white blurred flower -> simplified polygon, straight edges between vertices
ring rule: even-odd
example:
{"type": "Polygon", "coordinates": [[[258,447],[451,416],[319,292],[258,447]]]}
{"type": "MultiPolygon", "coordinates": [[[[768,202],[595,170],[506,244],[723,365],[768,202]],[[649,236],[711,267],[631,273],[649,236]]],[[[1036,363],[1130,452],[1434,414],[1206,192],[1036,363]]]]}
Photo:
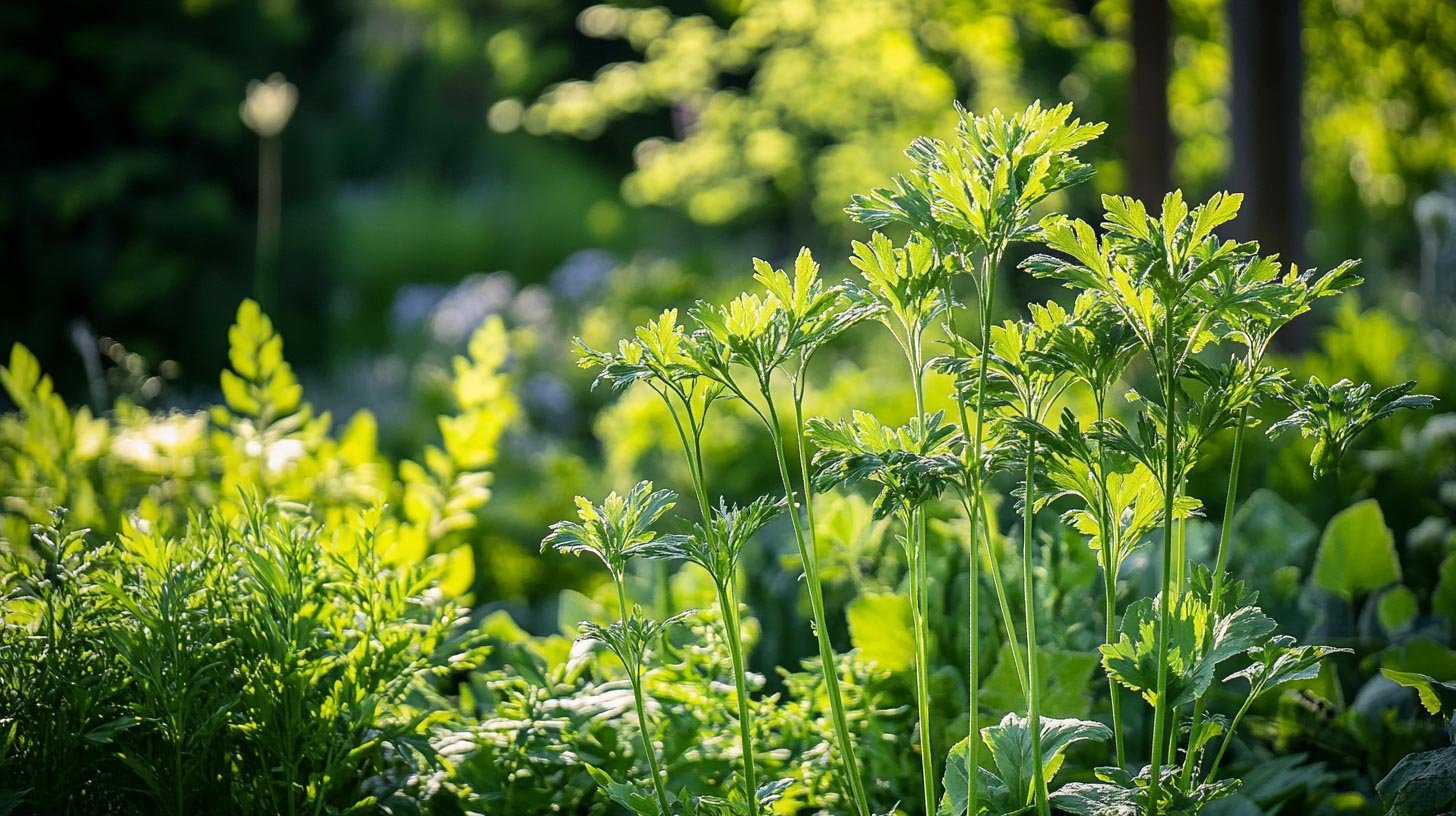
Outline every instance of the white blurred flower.
{"type": "Polygon", "coordinates": [[[202,441],[207,422],[206,414],[187,414],[177,413],[120,431],[111,442],[111,454],[141,470],[158,473],[171,472],[186,474],[192,471],[192,458],[202,441]]]}
{"type": "Polygon", "coordinates": [[[240,107],[240,116],[243,122],[260,137],[269,138],[279,135],[287,125],[294,111],[298,96],[297,88],[280,73],[272,73],[265,82],[251,81],[247,87],[245,99],[240,107]]]}
{"type": "Polygon", "coordinates": [[[292,439],[281,439],[267,446],[264,464],[266,470],[271,473],[279,473],[299,459],[306,453],[304,445],[300,440],[292,439]]]}

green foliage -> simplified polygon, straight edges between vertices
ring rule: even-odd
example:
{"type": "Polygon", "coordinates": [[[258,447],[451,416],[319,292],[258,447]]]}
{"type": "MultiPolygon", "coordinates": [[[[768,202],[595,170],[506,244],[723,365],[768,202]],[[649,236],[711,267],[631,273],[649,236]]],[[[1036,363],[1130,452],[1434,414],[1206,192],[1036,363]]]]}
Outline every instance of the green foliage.
{"type": "MultiPolygon", "coordinates": [[[[480,520],[504,434],[520,411],[505,324],[488,319],[452,365],[438,442],[390,472],[367,414],[337,433],[304,399],[271,321],[248,301],[239,310],[220,407],[161,418],[124,404],[102,419],[65,408],[23,348],[0,374],[21,411],[0,421],[0,476],[7,480],[4,617],[0,635],[27,666],[0,683],[0,767],[30,768],[9,793],[64,807],[257,812],[629,812],[737,816],[827,810],[867,816],[901,800],[926,812],[1191,814],[1237,791],[1239,773],[1219,774],[1233,744],[1238,763],[1281,749],[1294,786],[1329,788],[1319,764],[1302,765],[1285,749],[1321,738],[1290,725],[1294,685],[1365,745],[1433,729],[1363,712],[1379,688],[1344,701],[1341,683],[1378,664],[1396,673],[1448,663],[1441,578],[1372,595],[1410,574],[1373,499],[1335,516],[1318,547],[1311,587],[1298,588],[1306,564],[1278,563],[1283,539],[1313,542],[1312,525],[1268,497],[1238,512],[1241,443],[1273,397],[1294,403],[1293,426],[1323,437],[1333,466],[1363,427],[1402,408],[1428,405],[1409,388],[1294,390],[1265,358],[1272,336],[1319,299],[1355,284],[1349,263],[1323,275],[1301,273],[1215,233],[1238,213],[1239,195],[1220,193],[1195,207],[1171,192],[1156,215],[1134,199],[1105,197],[1102,228],[1039,210],[1091,171],[1076,153],[1102,130],[1036,104],[1015,115],[958,112],[955,139],[913,141],[910,170],[849,208],[873,229],[909,230],[901,241],[877,231],[853,248],[860,281],[830,284],[807,249],[786,270],[755,260],[754,290],[649,319],[605,352],[579,342],[580,363],[613,389],[652,388],[661,435],[680,444],[690,507],[644,478],[550,526],[541,548],[600,560],[608,581],[563,593],[553,613],[578,639],[528,636],[500,613],[471,624],[455,602],[477,582],[463,556],[490,552],[480,520]],[[909,367],[899,384],[874,370],[875,402],[853,403],[812,364],[854,325],[872,318],[889,329],[909,367]],[[1030,304],[1024,319],[992,320],[999,264],[1011,242],[1043,242],[1021,266],[1074,289],[1073,304],[1030,304]],[[759,421],[783,490],[745,492],[705,450],[720,430],[759,421]],[[1346,625],[1327,615],[1309,628],[1362,651],[1331,672],[1320,669],[1344,649],[1298,644],[1255,604],[1270,584],[1282,618],[1370,603],[1346,625]],[[1201,519],[1204,471],[1226,435],[1233,440],[1218,544],[1201,519]],[[810,625],[797,634],[797,598],[759,606],[775,560],[802,571],[810,625]],[[754,669],[788,660],[812,634],[819,657],[770,681],[754,669]],[[815,502],[815,494],[868,480],[878,498],[815,502]],[[24,525],[73,499],[77,517],[31,532],[24,525]],[[1405,643],[1373,653],[1365,635],[1398,631],[1405,643]],[[97,806],[92,791],[120,785],[131,799],[97,806]],[[27,700],[24,689],[80,674],[90,672],[27,700]],[[925,343],[943,340],[948,352],[930,362],[925,343]],[[798,561],[775,548],[792,531],[798,561]],[[969,277],[974,306],[957,297],[969,277]]],[[[1396,775],[1418,787],[1445,759],[1415,759],[1396,775]]],[[[1436,567],[1448,553],[1415,540],[1410,555],[1436,567]]],[[[1438,681],[1393,674],[1431,696],[1438,681]]],[[[736,463],[757,459],[729,436],[736,463]]]]}
{"type": "Polygon", "coordinates": [[[11,550],[3,553],[8,582],[1,633],[10,667],[34,666],[35,678],[6,670],[3,697],[17,716],[0,760],[7,791],[33,810],[66,809],[84,804],[93,812],[111,812],[338,813],[418,802],[420,779],[443,768],[428,740],[443,714],[422,703],[441,676],[473,666],[481,653],[464,629],[465,610],[440,596],[435,567],[390,567],[381,558],[373,531],[380,513],[369,514],[347,548],[329,549],[317,524],[277,506],[247,501],[236,519],[218,511],[197,517],[175,535],[130,525],[113,545],[91,546],[82,535],[39,529],[40,570],[11,550]],[[32,699],[30,679],[60,696],[32,699]]]}
{"type": "Polygon", "coordinates": [[[660,539],[651,526],[676,504],[676,495],[668,490],[652,491],[652,483],[644,481],[635,485],[624,496],[612,491],[599,506],[580,496],[576,501],[579,521],[562,521],[553,525],[549,534],[542,542],[542,550],[553,549],[571,555],[590,554],[599,559],[617,583],[624,579],[628,560],[637,555],[651,556],[660,552],[667,555],[674,553],[684,537],[668,536],[660,539]]]}
{"type": "Polygon", "coordinates": [[[1399,561],[1395,553],[1393,536],[1386,525],[1379,504],[1372,500],[1366,500],[1343,510],[1331,519],[1320,540],[1312,577],[1318,586],[1348,599],[1399,581],[1401,576],[1399,561]]]}
{"type": "Polygon", "coordinates": [[[920,506],[956,484],[960,471],[960,462],[954,452],[961,442],[958,430],[937,413],[924,420],[913,418],[905,427],[887,428],[866,412],[856,412],[853,419],[834,423],[818,418],[810,419],[806,428],[809,438],[820,450],[815,457],[816,489],[826,490],[844,483],[870,479],[882,487],[874,503],[875,518],[882,518],[920,506]]]}
{"type": "Polygon", "coordinates": [[[1135,601],[1125,612],[1118,642],[1102,646],[1103,664],[1109,674],[1129,689],[1142,695],[1151,706],[1159,706],[1158,656],[1159,628],[1170,626],[1166,654],[1168,707],[1180,707],[1203,695],[1214,681],[1218,664],[1256,647],[1273,629],[1275,623],[1253,606],[1243,606],[1228,612],[1210,611],[1207,598],[1187,593],[1181,595],[1168,616],[1159,615],[1157,608],[1161,599],[1135,601]]]}
{"type": "Polygon", "coordinates": [[[903,595],[888,593],[865,593],[859,595],[850,603],[845,612],[851,640],[861,658],[889,672],[903,671],[911,667],[914,659],[912,627],[909,598],[903,595]]]}
{"type": "MultiPolygon", "coordinates": [[[[1032,768],[1039,763],[1046,778],[1051,779],[1063,765],[1067,748],[1080,741],[1104,741],[1111,738],[1111,730],[1101,723],[1084,720],[1044,718],[1041,724],[1040,756],[1034,753],[1026,719],[1009,712],[998,725],[985,728],[980,735],[991,754],[994,770],[983,767],[976,769],[983,797],[976,813],[1003,814],[1022,813],[1032,806],[1032,768]]],[[[944,796],[938,812],[947,816],[960,816],[968,812],[969,803],[966,747],[964,743],[952,749],[947,765],[944,796]]]]}
{"type": "Polygon", "coordinates": [[[1382,676],[1399,684],[1417,691],[1422,705],[1430,715],[1437,715],[1448,710],[1456,709],[1456,684],[1439,681],[1427,675],[1389,669],[1381,669],[1382,676]]]}
{"type": "Polygon", "coordinates": [[[1293,393],[1281,394],[1280,398],[1295,410],[1288,417],[1270,426],[1268,433],[1275,436],[1297,428],[1303,437],[1316,439],[1309,461],[1317,478],[1338,467],[1353,439],[1371,424],[1404,409],[1422,409],[1434,407],[1436,399],[1428,395],[1411,395],[1417,383],[1410,381],[1374,392],[1368,383],[1357,386],[1345,378],[1327,387],[1318,378],[1311,378],[1307,384],[1293,393]]]}

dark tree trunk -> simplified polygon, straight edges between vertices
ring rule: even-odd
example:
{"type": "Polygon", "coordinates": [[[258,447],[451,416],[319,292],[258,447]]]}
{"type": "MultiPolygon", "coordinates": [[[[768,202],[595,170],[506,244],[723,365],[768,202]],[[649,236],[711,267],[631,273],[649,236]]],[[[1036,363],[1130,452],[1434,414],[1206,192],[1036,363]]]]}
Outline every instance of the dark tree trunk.
{"type": "Polygon", "coordinates": [[[1232,44],[1232,98],[1233,160],[1230,189],[1246,194],[1240,217],[1232,224],[1228,234],[1243,240],[1258,240],[1264,253],[1278,253],[1285,262],[1304,263],[1305,200],[1302,171],[1302,82],[1303,74],[1299,0],[1227,0],[1232,44]]]}
{"type": "Polygon", "coordinates": [[[1134,57],[1130,109],[1130,128],[1127,146],[1128,192],[1146,203],[1151,211],[1158,211],[1162,197],[1171,189],[1173,138],[1169,119],[1168,88],[1170,69],[1170,11],[1166,0],[1132,0],[1132,44],[1134,57]]]}

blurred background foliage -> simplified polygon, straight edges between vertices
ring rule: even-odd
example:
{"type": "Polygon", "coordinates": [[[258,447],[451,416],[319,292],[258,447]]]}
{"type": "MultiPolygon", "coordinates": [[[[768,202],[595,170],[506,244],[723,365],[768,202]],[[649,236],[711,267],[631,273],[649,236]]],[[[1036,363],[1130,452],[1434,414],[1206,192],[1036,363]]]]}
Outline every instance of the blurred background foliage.
{"type": "MultiPolygon", "coordinates": [[[[551,629],[558,590],[584,580],[571,565],[536,555],[541,529],[562,515],[572,494],[619,486],[638,472],[681,486],[663,412],[646,397],[591,393],[587,374],[574,369],[573,336],[604,346],[669,304],[738,291],[752,255],[780,261],[807,243],[837,276],[855,228],[841,215],[848,198],[904,168],[903,148],[916,134],[948,134],[956,100],[976,110],[1070,100],[1082,118],[1109,122],[1109,136],[1091,148],[1097,179],[1055,205],[1093,216],[1098,192],[1127,192],[1138,162],[1157,161],[1130,143],[1138,128],[1165,126],[1173,137],[1165,173],[1194,198],[1227,186],[1235,173],[1233,0],[699,0],[593,5],[552,0],[150,0],[122,4],[71,0],[0,7],[0,75],[8,79],[10,124],[0,136],[0,239],[9,250],[0,342],[23,341],[69,403],[102,413],[116,404],[182,412],[222,401],[218,385],[237,302],[253,293],[260,143],[237,115],[246,83],[280,71],[299,88],[298,108],[281,137],[281,239],[272,296],[263,298],[311,403],[342,427],[368,407],[381,458],[394,463],[442,443],[437,417],[459,409],[453,360],[488,316],[499,316],[510,339],[509,377],[521,405],[500,437],[492,494],[469,533],[477,601],[508,605],[535,629],[551,629]],[[1149,24],[1149,8],[1167,25],[1166,123],[1135,120],[1136,28],[1149,24]]],[[[1286,353],[1296,375],[1349,369],[1381,385],[1418,376],[1425,391],[1456,399],[1449,309],[1438,296],[1456,281],[1456,6],[1443,0],[1305,0],[1299,6],[1300,101],[1280,127],[1298,130],[1306,214],[1295,260],[1327,267],[1345,257],[1365,257],[1366,303],[1329,316],[1286,353]]],[[[872,385],[886,362],[851,339],[814,396],[828,413],[852,401],[890,417],[908,412],[872,385]]],[[[720,422],[706,451],[730,497],[749,498],[773,477],[743,452],[756,438],[743,423],[720,422]]],[[[1298,499],[1318,499],[1297,465],[1303,451],[1270,449],[1249,464],[1289,480],[1298,499]]],[[[1389,455],[1373,459],[1360,493],[1411,485],[1389,455]]],[[[1448,516],[1456,498],[1425,485],[1400,534],[1430,515],[1448,516]]],[[[1415,429],[1393,422],[1366,441],[1371,449],[1400,452],[1415,429]]],[[[1056,295],[1020,277],[1005,303],[1056,295]]],[[[126,428],[147,415],[122,412],[126,428]]],[[[1332,507],[1308,511],[1321,524],[1332,507]]]]}

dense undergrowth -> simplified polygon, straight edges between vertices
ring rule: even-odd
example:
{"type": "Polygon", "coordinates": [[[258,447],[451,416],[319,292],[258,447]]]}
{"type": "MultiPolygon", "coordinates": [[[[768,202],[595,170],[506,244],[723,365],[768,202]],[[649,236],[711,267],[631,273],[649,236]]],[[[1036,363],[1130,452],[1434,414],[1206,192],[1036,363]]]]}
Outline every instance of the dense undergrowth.
{"type": "MultiPolygon", "coordinates": [[[[1350,463],[1357,435],[1386,416],[1434,404],[1410,382],[1380,388],[1343,381],[1339,352],[1290,374],[1272,344],[1286,324],[1359,283],[1351,263],[1323,273],[1296,270],[1214,232],[1239,212],[1236,193],[1191,206],[1175,191],[1158,206],[1107,196],[1101,229],[1051,212],[1059,192],[1091,175],[1074,153],[1103,129],[1036,106],[1016,116],[962,114],[956,139],[912,144],[912,171],[852,203],[850,216],[875,231],[851,253],[859,279],[830,284],[807,249],[785,270],[756,260],[753,290],[725,302],[668,310],[603,351],[583,342],[579,361],[635,411],[664,418],[650,443],[676,453],[677,493],[635,478],[544,532],[543,549],[598,558],[606,580],[590,593],[561,593],[561,635],[530,636],[502,611],[468,606],[476,572],[493,569],[479,529],[505,432],[520,413],[504,323],[488,319],[453,364],[450,412],[438,420],[438,443],[394,465],[380,452],[372,416],[361,412],[338,432],[306,402],[269,319],[250,301],[239,308],[217,407],[154,415],[122,400],[103,416],[65,406],[27,350],[15,347],[0,379],[18,410],[0,420],[4,594],[0,649],[0,812],[846,813],[1441,813],[1456,800],[1456,755],[1440,727],[1456,696],[1456,544],[1439,519],[1398,546],[1366,476],[1379,462],[1350,463]],[[1020,269],[1074,290],[1067,303],[1030,304],[1022,320],[993,320],[1009,250],[1030,245],[1020,269]],[[855,335],[894,349],[899,369],[875,368],[859,402],[841,399],[835,382],[866,377],[830,350],[855,335]],[[1273,438],[1307,437],[1306,473],[1268,469],[1251,484],[1243,455],[1273,438]],[[753,656],[805,606],[813,656],[780,666],[753,656]],[[768,473],[773,489],[744,497],[734,466],[768,473]],[[1324,503],[1301,511],[1280,497],[1284,477],[1324,503]]],[[[1434,420],[1385,458],[1421,491],[1450,492],[1452,431],[1434,420]]]]}

